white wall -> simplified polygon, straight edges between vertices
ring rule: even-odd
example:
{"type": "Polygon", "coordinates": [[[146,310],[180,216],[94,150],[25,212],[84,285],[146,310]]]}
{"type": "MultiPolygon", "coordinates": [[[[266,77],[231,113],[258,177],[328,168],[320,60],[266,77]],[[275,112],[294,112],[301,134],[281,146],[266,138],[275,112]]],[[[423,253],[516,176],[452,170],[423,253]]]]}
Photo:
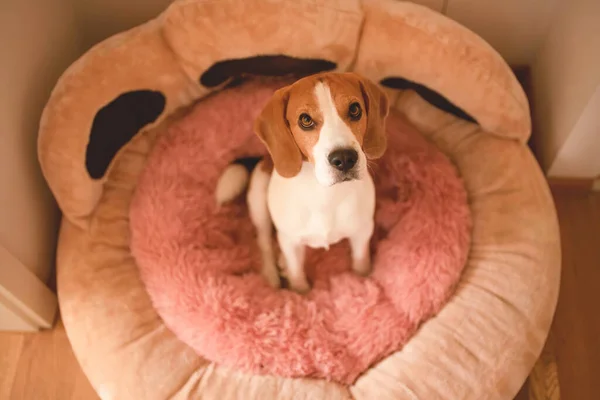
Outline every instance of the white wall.
{"type": "MultiPolygon", "coordinates": [[[[600,84],[600,0],[566,0],[561,2],[548,35],[542,44],[532,66],[535,120],[543,164],[546,170],[550,169],[562,147],[568,149],[567,159],[580,158],[579,163],[589,165],[589,161],[582,151],[590,147],[595,148],[596,159],[600,157],[600,132],[595,129],[594,117],[599,119],[600,109],[587,111],[594,115],[583,119],[583,114],[600,84]],[[574,135],[576,125],[582,120],[577,129],[578,133],[574,135]]],[[[570,169],[569,176],[577,176],[577,170],[570,169]]],[[[555,176],[561,175],[560,170],[555,176]]],[[[600,175],[600,169],[595,174],[600,175]]]]}
{"type": "Polygon", "coordinates": [[[45,184],[38,165],[36,148],[38,124],[41,112],[59,75],[79,54],[80,48],[78,31],[70,0],[5,0],[0,2],[0,123],[0,244],[45,283],[48,279],[54,260],[57,227],[59,214],[52,197],[45,184]]]}
{"type": "Polygon", "coordinates": [[[545,37],[558,4],[572,1],[570,0],[447,0],[445,6],[445,15],[461,23],[481,36],[487,41],[513,66],[529,65],[533,60],[539,46],[545,37]]]}
{"type": "Polygon", "coordinates": [[[548,172],[548,176],[562,178],[575,178],[594,179],[600,176],[600,85],[599,85],[584,109],[567,139],[561,147],[553,161],[548,172]]]}

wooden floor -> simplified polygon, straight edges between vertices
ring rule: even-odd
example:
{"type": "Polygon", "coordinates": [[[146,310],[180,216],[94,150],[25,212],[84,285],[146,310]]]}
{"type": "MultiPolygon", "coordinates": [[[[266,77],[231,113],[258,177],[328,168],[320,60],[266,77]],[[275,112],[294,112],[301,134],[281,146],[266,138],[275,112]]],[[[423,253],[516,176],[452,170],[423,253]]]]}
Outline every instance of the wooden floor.
{"type": "MultiPolygon", "coordinates": [[[[600,399],[600,194],[590,194],[577,189],[554,189],[554,195],[560,221],[563,251],[563,262],[561,292],[551,335],[553,352],[557,361],[561,396],[562,400],[585,400],[600,399]]],[[[0,333],[0,400],[84,400],[97,398],[78,366],[70,348],[63,326],[59,323],[54,330],[36,334],[14,334],[0,333]]],[[[531,395],[532,389],[526,385],[518,399],[543,400],[539,397],[531,395]]]]}
{"type": "Polygon", "coordinates": [[[563,255],[561,291],[552,330],[562,396],[563,400],[600,400],[600,193],[593,194],[575,190],[570,191],[555,189],[554,195],[560,221],[563,255]]]}
{"type": "Polygon", "coordinates": [[[73,354],[62,323],[60,321],[53,330],[36,333],[0,333],[0,400],[87,400],[98,399],[87,379],[83,374],[73,354]]]}

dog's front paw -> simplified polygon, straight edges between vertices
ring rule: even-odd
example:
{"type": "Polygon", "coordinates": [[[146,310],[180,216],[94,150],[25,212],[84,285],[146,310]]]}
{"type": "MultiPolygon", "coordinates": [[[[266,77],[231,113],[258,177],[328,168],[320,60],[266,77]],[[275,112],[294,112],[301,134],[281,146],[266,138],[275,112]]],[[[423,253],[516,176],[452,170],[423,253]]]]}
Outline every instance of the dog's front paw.
{"type": "Polygon", "coordinates": [[[296,279],[294,280],[289,280],[289,285],[290,289],[297,293],[301,294],[305,294],[309,292],[311,288],[310,285],[306,279],[296,279]]]}
{"type": "Polygon", "coordinates": [[[279,253],[277,264],[281,276],[286,277],[287,277],[287,263],[285,257],[283,253],[279,253]]]}
{"type": "Polygon", "coordinates": [[[274,265],[270,265],[268,266],[263,266],[261,273],[261,274],[265,279],[271,287],[277,289],[281,287],[281,281],[277,269],[274,265]]]}
{"type": "Polygon", "coordinates": [[[359,275],[364,277],[368,276],[371,272],[372,268],[369,258],[365,258],[361,260],[355,260],[353,263],[353,269],[355,273],[359,275]]]}

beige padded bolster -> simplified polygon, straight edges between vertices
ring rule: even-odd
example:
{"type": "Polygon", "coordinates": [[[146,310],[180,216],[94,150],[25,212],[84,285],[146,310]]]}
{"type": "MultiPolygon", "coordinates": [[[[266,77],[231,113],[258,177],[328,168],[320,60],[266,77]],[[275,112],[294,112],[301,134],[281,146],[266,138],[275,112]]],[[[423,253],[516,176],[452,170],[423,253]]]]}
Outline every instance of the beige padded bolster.
{"type": "MultiPolygon", "coordinates": [[[[38,144],[38,154],[43,172],[65,216],[77,224],[84,224],[102,196],[103,184],[109,169],[98,179],[93,179],[86,167],[86,152],[94,119],[98,111],[125,93],[138,90],[150,90],[166,99],[163,110],[149,127],[159,123],[171,112],[202,94],[201,87],[192,84],[179,67],[161,35],[156,20],[113,37],[96,46],[72,65],[59,80],[43,113],[40,125],[38,144]]],[[[111,122],[118,125],[120,117],[111,122]]]]}
{"type": "Polygon", "coordinates": [[[365,21],[354,70],[378,82],[388,77],[400,77],[423,85],[441,94],[454,104],[475,118],[485,131],[526,142],[530,134],[531,126],[529,107],[525,94],[510,68],[496,51],[486,42],[470,30],[442,15],[423,6],[395,0],[364,0],[365,21]]]}
{"type": "Polygon", "coordinates": [[[435,109],[411,92],[405,92],[395,104],[419,130],[454,160],[465,182],[469,195],[473,220],[473,230],[471,254],[456,293],[436,317],[426,322],[404,348],[372,368],[350,389],[357,400],[378,399],[513,399],[521,387],[542,350],[551,324],[558,296],[560,277],[560,244],[557,218],[548,186],[532,154],[524,144],[480,133],[481,129],[435,109]]]}
{"type": "Polygon", "coordinates": [[[363,16],[359,0],[321,0],[301,1],[279,0],[244,0],[198,1],[188,0],[176,2],[164,13],[164,34],[171,47],[180,59],[183,67],[190,77],[196,81],[216,61],[244,59],[249,57],[282,54],[301,59],[323,59],[335,63],[338,70],[346,70],[354,58],[363,16]]]}

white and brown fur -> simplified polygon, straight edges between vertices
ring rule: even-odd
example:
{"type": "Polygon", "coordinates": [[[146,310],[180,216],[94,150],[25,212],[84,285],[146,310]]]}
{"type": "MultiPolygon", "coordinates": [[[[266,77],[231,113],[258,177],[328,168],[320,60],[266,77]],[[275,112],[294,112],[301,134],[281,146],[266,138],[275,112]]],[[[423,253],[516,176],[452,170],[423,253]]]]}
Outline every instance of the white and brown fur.
{"type": "MultiPolygon", "coordinates": [[[[285,269],[290,286],[296,292],[307,292],[310,288],[304,270],[305,247],[326,248],[346,238],[350,241],[354,271],[364,276],[371,271],[369,244],[374,228],[375,192],[373,181],[367,169],[367,160],[380,158],[386,149],[385,122],[388,112],[388,100],[383,91],[372,82],[354,73],[324,73],[304,78],[276,92],[255,122],[255,131],[268,149],[270,156],[263,159],[252,172],[247,195],[250,216],[256,228],[263,261],[262,274],[273,287],[280,287],[280,282],[273,244],[273,224],[282,254],[280,262],[285,269]]],[[[221,204],[238,196],[245,188],[248,178],[247,168],[238,163],[228,167],[219,180],[216,192],[217,202],[221,204]]]]}

